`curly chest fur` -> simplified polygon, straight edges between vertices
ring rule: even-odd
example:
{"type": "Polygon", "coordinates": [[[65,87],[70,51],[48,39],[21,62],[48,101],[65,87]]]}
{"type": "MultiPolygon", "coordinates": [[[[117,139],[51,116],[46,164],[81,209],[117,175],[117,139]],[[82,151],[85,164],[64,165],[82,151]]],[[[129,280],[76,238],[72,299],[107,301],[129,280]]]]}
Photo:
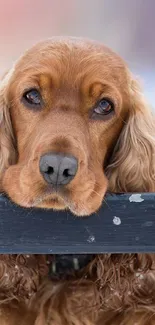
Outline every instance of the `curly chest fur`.
{"type": "Polygon", "coordinates": [[[33,295],[37,292],[40,285],[46,279],[56,284],[67,281],[68,285],[72,282],[80,280],[79,285],[83,281],[89,288],[91,280],[95,287],[101,302],[101,308],[104,310],[122,310],[126,307],[146,306],[148,305],[153,307],[155,303],[155,255],[151,254],[109,255],[103,254],[105,255],[99,255],[94,258],[92,256],[84,256],[77,262],[78,259],[71,260],[71,256],[63,258],[62,257],[57,260],[54,256],[34,255],[1,255],[0,264],[0,291],[1,301],[7,299],[11,300],[15,296],[20,298],[20,300],[29,301],[33,295]],[[57,273],[52,271],[53,265],[53,260],[55,265],[57,265],[57,273]],[[78,262],[81,265],[78,271],[77,269],[78,262]]]}

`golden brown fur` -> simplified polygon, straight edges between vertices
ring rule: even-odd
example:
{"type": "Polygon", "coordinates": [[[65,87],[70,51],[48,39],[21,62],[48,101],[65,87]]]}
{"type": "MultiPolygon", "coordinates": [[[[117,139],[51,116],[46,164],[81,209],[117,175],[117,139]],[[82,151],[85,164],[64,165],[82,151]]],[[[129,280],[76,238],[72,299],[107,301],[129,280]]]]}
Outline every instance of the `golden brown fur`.
{"type": "MultiPolygon", "coordinates": [[[[114,192],[141,191],[155,191],[155,134],[154,119],[137,82],[121,58],[103,45],[91,41],[78,39],[54,38],[51,40],[40,43],[27,52],[4,77],[0,85],[0,189],[8,194],[13,201],[25,207],[41,207],[59,209],[69,208],[75,215],[82,216],[98,211],[107,190],[114,192]],[[78,161],[78,170],[74,179],[66,186],[65,190],[58,193],[46,184],[39,170],[39,160],[42,155],[50,151],[75,155],[78,161]],[[104,120],[93,120],[90,116],[93,108],[102,97],[110,98],[114,104],[116,112],[104,120]],[[27,89],[38,87],[44,100],[44,108],[37,111],[26,108],[21,99],[23,94],[27,89]]],[[[155,323],[155,256],[151,254],[111,255],[95,256],[93,261],[84,269],[74,275],[68,280],[48,281],[48,256],[15,256],[1,255],[0,266],[0,325],[111,325],[115,324],[122,325],[150,325],[155,323]]]]}

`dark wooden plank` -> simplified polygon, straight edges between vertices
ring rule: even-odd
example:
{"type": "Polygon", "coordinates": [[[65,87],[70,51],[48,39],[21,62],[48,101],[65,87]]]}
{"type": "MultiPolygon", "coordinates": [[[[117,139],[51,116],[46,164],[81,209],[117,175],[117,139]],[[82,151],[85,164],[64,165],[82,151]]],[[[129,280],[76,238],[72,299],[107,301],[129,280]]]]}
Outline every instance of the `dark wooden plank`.
{"type": "Polygon", "coordinates": [[[68,212],[61,212],[47,211],[40,209],[26,209],[18,207],[3,196],[0,196],[0,253],[45,253],[62,254],[77,253],[134,252],[155,252],[155,194],[146,193],[144,194],[133,194],[107,195],[106,201],[98,213],[86,218],[78,218],[72,215],[68,212]]]}

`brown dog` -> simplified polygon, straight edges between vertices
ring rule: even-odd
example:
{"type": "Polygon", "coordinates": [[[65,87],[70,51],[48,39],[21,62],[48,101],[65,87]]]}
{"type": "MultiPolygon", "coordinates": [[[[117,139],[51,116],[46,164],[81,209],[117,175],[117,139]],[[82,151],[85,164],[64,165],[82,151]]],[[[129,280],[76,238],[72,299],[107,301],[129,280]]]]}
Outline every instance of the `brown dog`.
{"type": "MultiPolygon", "coordinates": [[[[99,209],[106,191],[120,192],[155,191],[155,130],[154,119],[145,100],[137,82],[122,59],[110,50],[101,44],[86,40],[70,38],[54,38],[45,42],[40,43],[24,54],[14,66],[4,77],[0,85],[0,185],[1,191],[6,192],[13,201],[24,207],[38,207],[58,209],[69,209],[78,216],[89,215],[99,209]]],[[[48,325],[133,324],[133,318],[138,325],[153,320],[155,304],[154,289],[155,285],[154,268],[154,255],[140,255],[96,256],[93,261],[74,281],[53,283],[44,286],[31,299],[28,294],[36,291],[43,279],[39,270],[38,264],[23,264],[17,261],[17,257],[8,257],[3,257],[0,285],[2,301],[11,300],[10,304],[2,304],[2,315],[0,325],[13,325],[23,324],[48,325]],[[31,279],[36,269],[35,289],[31,279]]]]}
{"type": "Polygon", "coordinates": [[[4,78],[0,87],[1,126],[0,133],[0,165],[1,189],[9,195],[14,202],[26,207],[31,207],[35,206],[58,209],[68,208],[78,216],[88,215],[97,210],[100,206],[107,188],[115,192],[130,191],[155,191],[155,185],[155,136],[154,121],[135,80],[122,60],[110,50],[98,43],[74,39],[54,39],[44,42],[34,47],[21,58],[4,78]],[[108,180],[106,175],[107,170],[108,180]]]}

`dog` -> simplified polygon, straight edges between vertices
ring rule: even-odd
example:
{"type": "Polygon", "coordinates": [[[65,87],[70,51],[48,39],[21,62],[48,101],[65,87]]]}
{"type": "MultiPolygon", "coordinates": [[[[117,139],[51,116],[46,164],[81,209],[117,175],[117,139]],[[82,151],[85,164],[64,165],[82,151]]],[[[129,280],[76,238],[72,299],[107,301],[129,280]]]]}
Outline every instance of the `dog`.
{"type": "MultiPolygon", "coordinates": [[[[32,207],[60,210],[68,209],[75,215],[80,217],[89,216],[100,208],[106,192],[155,192],[155,126],[154,117],[141,89],[139,84],[123,60],[109,48],[97,42],[79,38],[54,37],[50,40],[39,43],[25,53],[4,76],[0,84],[0,190],[8,195],[13,202],[24,207],[32,207]]],[[[95,255],[91,262],[71,278],[66,280],[48,280],[48,256],[1,256],[1,278],[0,283],[1,309],[1,325],[46,325],[65,325],[136,324],[154,324],[155,293],[155,281],[154,264],[155,258],[154,254],[108,255],[95,255]]]]}

